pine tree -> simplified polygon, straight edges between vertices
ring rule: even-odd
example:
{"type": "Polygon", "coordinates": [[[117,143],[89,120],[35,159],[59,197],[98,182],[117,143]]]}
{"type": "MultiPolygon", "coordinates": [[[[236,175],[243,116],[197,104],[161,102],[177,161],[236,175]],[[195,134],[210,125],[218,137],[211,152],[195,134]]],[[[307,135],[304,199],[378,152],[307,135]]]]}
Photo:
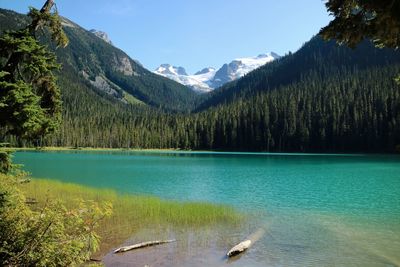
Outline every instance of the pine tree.
{"type": "Polygon", "coordinates": [[[61,22],[57,12],[52,12],[52,8],[55,3],[51,0],[47,0],[43,8],[39,11],[33,8],[30,9],[29,16],[32,21],[27,27],[19,30],[6,32],[0,39],[0,124],[1,128],[6,129],[4,133],[10,133],[23,138],[35,139],[48,134],[56,130],[61,121],[61,100],[60,91],[56,83],[56,79],[54,74],[61,66],[57,64],[55,54],[50,52],[47,47],[39,42],[37,34],[38,30],[44,28],[48,28],[52,39],[56,42],[57,46],[66,46],[68,41],[62,29],[61,22]]]}
{"type": "MultiPolygon", "coordinates": [[[[50,52],[47,47],[39,42],[37,34],[38,29],[48,28],[52,38],[58,46],[67,46],[68,40],[62,29],[61,21],[56,11],[52,12],[54,0],[47,0],[40,12],[32,7],[28,15],[32,21],[28,26],[19,30],[6,32],[0,39],[0,127],[2,134],[12,134],[20,138],[33,139],[39,140],[39,138],[55,131],[61,122],[61,95],[56,83],[54,72],[60,68],[56,61],[54,53],[50,52]]],[[[1,167],[0,172],[9,172],[9,153],[0,150],[1,167]]]]}

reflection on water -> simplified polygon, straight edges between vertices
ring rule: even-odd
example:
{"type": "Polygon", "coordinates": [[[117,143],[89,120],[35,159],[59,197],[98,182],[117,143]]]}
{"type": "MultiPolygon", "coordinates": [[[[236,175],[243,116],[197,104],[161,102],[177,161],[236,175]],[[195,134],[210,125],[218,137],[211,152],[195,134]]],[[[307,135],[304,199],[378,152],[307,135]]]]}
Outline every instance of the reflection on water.
{"type": "Polygon", "coordinates": [[[206,153],[130,153],[81,152],[73,153],[57,152],[47,153],[21,152],[16,154],[15,162],[24,164],[35,177],[43,177],[98,187],[112,188],[121,192],[156,195],[163,198],[187,201],[203,201],[230,204],[245,212],[250,212],[255,217],[239,229],[224,227],[213,229],[160,229],[152,227],[133,237],[127,243],[174,237],[178,242],[126,253],[122,255],[107,255],[104,262],[122,266],[227,266],[400,266],[400,157],[392,155],[337,155],[206,153]],[[267,231],[244,255],[229,260],[225,258],[226,252],[233,246],[247,238],[261,227],[267,231]]]}

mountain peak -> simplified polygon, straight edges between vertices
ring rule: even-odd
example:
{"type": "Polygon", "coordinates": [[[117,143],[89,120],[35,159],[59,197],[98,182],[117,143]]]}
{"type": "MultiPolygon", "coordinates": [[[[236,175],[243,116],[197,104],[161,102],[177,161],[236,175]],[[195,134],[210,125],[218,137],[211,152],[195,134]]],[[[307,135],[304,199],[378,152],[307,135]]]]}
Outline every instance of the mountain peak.
{"type": "Polygon", "coordinates": [[[172,64],[163,63],[165,64],[161,64],[154,72],[158,74],[167,75],[187,75],[186,71],[183,67],[179,66],[180,67],[174,66],[170,65],[172,64]]]}
{"type": "Polygon", "coordinates": [[[256,57],[257,59],[261,59],[271,57],[275,59],[277,59],[281,57],[281,55],[280,57],[277,53],[273,52],[268,52],[270,53],[262,54],[261,54],[256,57]]]}
{"type": "Polygon", "coordinates": [[[259,58],[257,59],[268,57],[268,55],[266,54],[260,54],[255,58],[259,58]]]}
{"type": "Polygon", "coordinates": [[[103,31],[99,31],[94,29],[92,29],[89,31],[98,37],[102,39],[106,42],[112,45],[113,45],[107,33],[103,31]]]}
{"type": "Polygon", "coordinates": [[[195,73],[194,75],[199,75],[204,74],[215,71],[215,68],[211,67],[206,67],[208,68],[203,68],[202,70],[195,73]]]}
{"type": "Polygon", "coordinates": [[[190,87],[197,92],[208,92],[227,83],[240,78],[252,71],[280,57],[280,56],[273,52],[262,54],[255,57],[238,58],[233,60],[228,64],[224,64],[220,69],[216,70],[215,68],[209,67],[203,69],[192,75],[188,75],[183,67],[176,67],[169,64],[163,64],[153,72],[168,78],[190,87]]]}

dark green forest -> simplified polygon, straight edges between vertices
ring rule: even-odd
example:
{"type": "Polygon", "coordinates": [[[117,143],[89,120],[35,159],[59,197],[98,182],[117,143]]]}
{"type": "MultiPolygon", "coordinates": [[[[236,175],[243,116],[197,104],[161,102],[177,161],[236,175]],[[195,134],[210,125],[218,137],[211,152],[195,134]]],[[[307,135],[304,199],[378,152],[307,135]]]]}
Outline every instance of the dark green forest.
{"type": "MultiPolygon", "coordinates": [[[[167,148],[208,150],[328,152],[393,152],[400,148],[400,86],[395,83],[394,78],[400,71],[400,52],[388,49],[378,49],[368,42],[364,42],[354,49],[336,45],[334,41],[326,42],[315,36],[299,50],[254,71],[239,80],[226,85],[207,95],[196,95],[187,88],[147,71],[134,61],[129,59],[135,74],[127,75],[110,67],[117,57],[127,57],[124,53],[80,28],[65,27],[70,42],[66,50],[57,50],[57,55],[64,68],[58,75],[58,82],[62,91],[63,109],[63,122],[57,134],[32,142],[19,140],[11,136],[0,137],[14,145],[25,146],[49,146],[127,148],[167,148]],[[92,83],[97,75],[103,77],[108,81],[113,93],[97,89],[92,83]]],[[[18,27],[13,14],[1,10],[0,24],[2,29],[18,27]]],[[[23,15],[18,15],[19,19],[23,22],[23,15]]]]}

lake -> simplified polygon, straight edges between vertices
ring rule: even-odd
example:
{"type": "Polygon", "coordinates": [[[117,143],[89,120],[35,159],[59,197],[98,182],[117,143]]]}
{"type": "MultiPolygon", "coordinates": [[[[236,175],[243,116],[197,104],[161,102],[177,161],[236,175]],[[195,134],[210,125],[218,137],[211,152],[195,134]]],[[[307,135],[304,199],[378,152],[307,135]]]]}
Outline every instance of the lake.
{"type": "MultiPolygon", "coordinates": [[[[167,199],[186,201],[200,201],[229,204],[241,211],[256,214],[257,222],[249,224],[242,232],[243,237],[260,227],[266,228],[266,232],[254,246],[238,260],[230,262],[214,255],[207,259],[200,255],[193,260],[199,265],[211,262],[217,265],[248,266],[400,266],[400,157],[395,155],[283,154],[195,152],[97,152],[76,151],[54,152],[30,152],[16,152],[14,162],[24,164],[24,169],[32,173],[33,177],[47,178],[101,188],[111,188],[123,193],[152,195],[167,199]]],[[[192,265],[183,260],[182,265],[192,265]]]]}

